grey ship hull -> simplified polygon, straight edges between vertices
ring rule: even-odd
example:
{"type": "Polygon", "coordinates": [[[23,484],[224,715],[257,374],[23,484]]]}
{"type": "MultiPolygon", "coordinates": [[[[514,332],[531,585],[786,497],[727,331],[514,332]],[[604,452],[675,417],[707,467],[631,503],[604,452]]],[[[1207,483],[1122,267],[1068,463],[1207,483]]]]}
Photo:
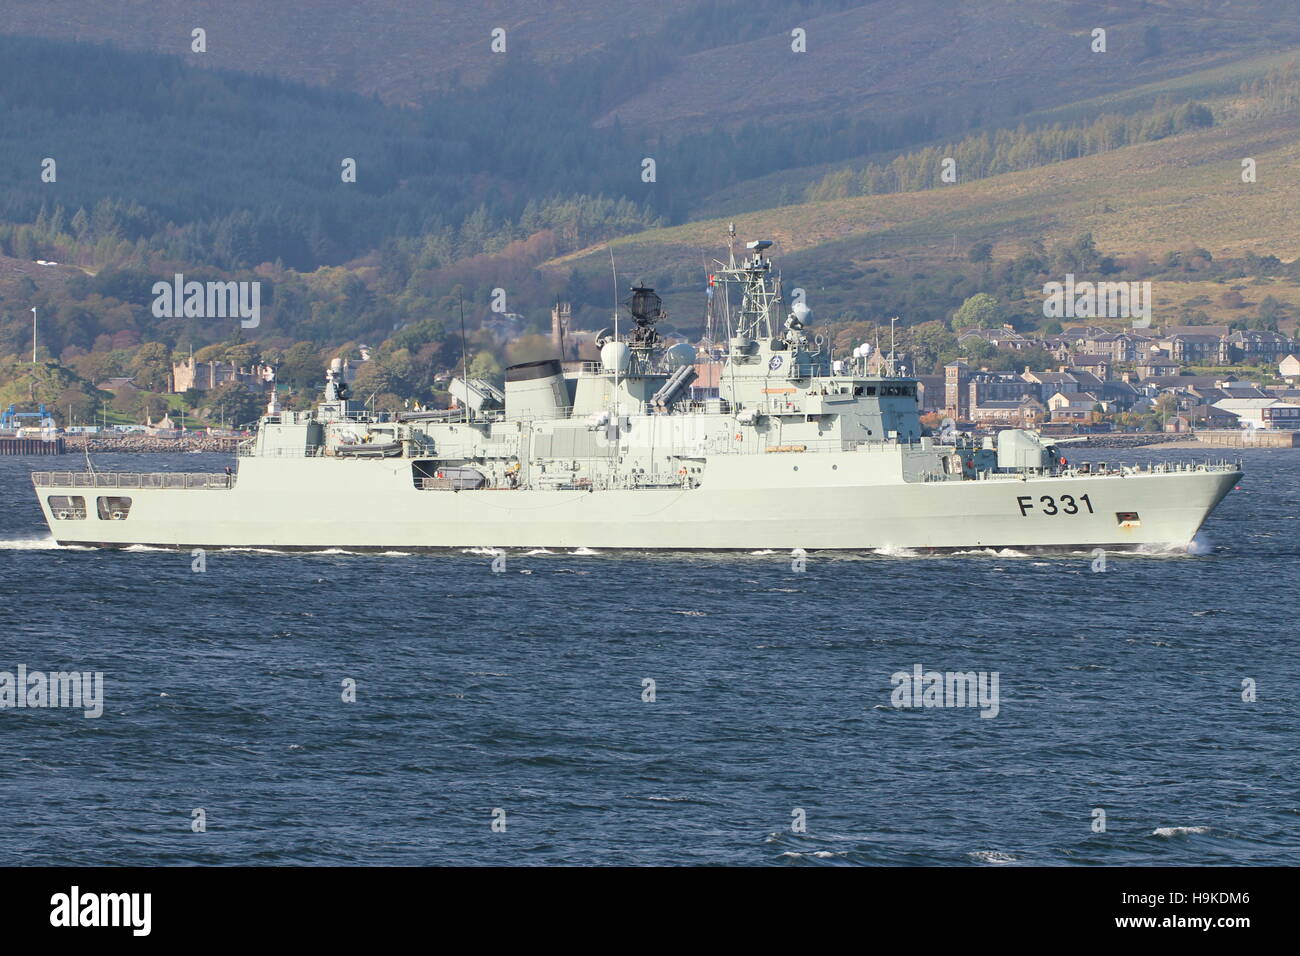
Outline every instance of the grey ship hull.
{"type": "Polygon", "coordinates": [[[653,326],[664,315],[653,289],[635,285],[626,305],[633,321],[625,336],[600,334],[599,362],[539,360],[506,368],[504,390],[478,379],[450,383],[459,410],[391,417],[371,414],[348,400],[341,359],[327,369],[324,400],[312,411],[282,411],[273,399],[233,477],[38,473],[33,480],[55,539],[65,544],[223,548],[397,550],[450,548],[687,550],[902,550],[1135,548],[1186,545],[1241,473],[1231,465],[1157,465],[1147,469],[1071,466],[1056,445],[1027,430],[1007,429],[977,445],[948,422],[937,437],[923,433],[916,380],[895,374],[893,354],[872,373],[864,344],[850,360],[833,361],[823,338],[804,333],[810,313],[802,301],[784,314],[778,276],[765,252],[771,240],[755,240],[741,262],[733,250],[709,278],[721,282],[726,346],[705,356],[684,343],[665,348],[653,326]],[[696,398],[686,389],[705,368],[719,373],[696,398]],[[743,292],[734,313],[726,304],[733,285],[743,292]]]}
{"type": "Polygon", "coordinates": [[[1188,545],[1207,516],[1241,476],[1238,470],[1196,470],[1118,475],[1006,476],[975,481],[879,481],[887,456],[848,452],[810,455],[723,456],[711,463],[701,486],[595,490],[418,490],[403,460],[244,459],[233,487],[177,488],[131,487],[131,476],[100,475],[92,488],[86,475],[37,476],[37,492],[55,540],[66,545],[284,549],[409,550],[476,547],[509,548],[675,550],[883,550],[946,551],[968,549],[1068,550],[1082,548],[1126,549],[1188,545]],[[98,516],[97,495],[130,496],[129,513],[121,521],[98,516]],[[83,518],[56,516],[50,503],[54,496],[81,496],[89,502],[83,518]]]}

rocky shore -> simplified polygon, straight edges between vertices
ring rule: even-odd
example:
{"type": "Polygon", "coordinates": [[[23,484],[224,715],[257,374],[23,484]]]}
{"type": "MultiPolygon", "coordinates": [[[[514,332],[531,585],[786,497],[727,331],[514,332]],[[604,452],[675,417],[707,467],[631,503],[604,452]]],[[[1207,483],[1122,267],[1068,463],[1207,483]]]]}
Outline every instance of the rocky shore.
{"type": "Polygon", "coordinates": [[[1074,446],[1081,448],[1117,448],[1168,447],[1214,449],[1232,448],[1269,449],[1288,449],[1300,447],[1300,432],[1261,430],[1254,432],[1232,429],[1216,431],[1199,431],[1195,435],[1181,434],[1119,434],[1090,436],[1088,441],[1074,446]]]}
{"type": "Polygon", "coordinates": [[[142,435],[96,436],[71,435],[65,437],[65,446],[67,453],[80,454],[87,450],[92,453],[178,453],[195,451],[200,452],[233,453],[238,443],[244,439],[196,435],[174,438],[166,438],[142,435]]]}
{"type": "Polygon", "coordinates": [[[1174,444],[1179,445],[1195,445],[1199,443],[1194,438],[1186,434],[1168,433],[1114,433],[1089,435],[1086,442],[1077,443],[1075,447],[1100,448],[1135,448],[1174,444]]]}

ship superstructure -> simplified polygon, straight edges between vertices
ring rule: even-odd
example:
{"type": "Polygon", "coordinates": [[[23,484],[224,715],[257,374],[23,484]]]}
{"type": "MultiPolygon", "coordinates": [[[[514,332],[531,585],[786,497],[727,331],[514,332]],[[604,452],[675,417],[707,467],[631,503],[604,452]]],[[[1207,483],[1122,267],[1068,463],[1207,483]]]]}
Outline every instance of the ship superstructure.
{"type": "Polygon", "coordinates": [[[787,311],[765,239],[718,263],[710,279],[720,297],[728,335],[715,356],[702,356],[689,343],[664,344],[655,326],[665,314],[653,288],[634,286],[625,302],[626,318],[598,336],[598,361],[539,360],[509,367],[502,390],[482,379],[454,379],[455,408],[390,416],[370,414],[349,396],[338,362],[328,370],[324,399],[313,411],[268,410],[230,475],[135,474],[40,472],[32,477],[50,528],[58,542],[116,546],[414,549],[426,548],[829,549],[1121,548],[1187,544],[1240,475],[1239,465],[1194,463],[1146,467],[1070,464],[1060,448],[1031,431],[1011,429],[977,443],[955,434],[929,435],[919,420],[916,379],[893,374],[889,362],[870,375],[863,356],[832,363],[829,344],[809,331],[811,313],[800,301],[787,311]],[[691,385],[713,359],[717,388],[693,393],[691,385]]]}

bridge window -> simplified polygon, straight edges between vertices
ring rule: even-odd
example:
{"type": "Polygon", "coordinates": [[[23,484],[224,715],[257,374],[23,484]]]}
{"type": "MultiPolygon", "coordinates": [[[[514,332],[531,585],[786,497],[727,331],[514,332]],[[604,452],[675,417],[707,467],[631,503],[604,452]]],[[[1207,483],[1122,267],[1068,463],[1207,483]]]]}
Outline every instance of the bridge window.
{"type": "Polygon", "coordinates": [[[129,497],[111,496],[102,496],[97,499],[97,507],[98,517],[103,520],[125,520],[129,515],[133,499],[129,497]]]}
{"type": "Polygon", "coordinates": [[[48,496],[47,502],[51,512],[56,520],[84,520],[87,516],[85,498],[81,496],[48,496]]]}

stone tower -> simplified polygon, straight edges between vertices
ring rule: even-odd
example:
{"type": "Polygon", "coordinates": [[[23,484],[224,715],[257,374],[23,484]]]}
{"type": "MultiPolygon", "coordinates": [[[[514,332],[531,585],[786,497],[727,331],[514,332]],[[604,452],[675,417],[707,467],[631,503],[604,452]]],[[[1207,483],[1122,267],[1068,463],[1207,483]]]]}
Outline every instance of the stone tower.
{"type": "Polygon", "coordinates": [[[968,394],[969,366],[961,360],[956,360],[945,365],[945,415],[957,421],[965,421],[969,416],[968,394]]]}
{"type": "Polygon", "coordinates": [[[552,343],[562,360],[565,356],[564,350],[565,344],[565,333],[571,322],[571,305],[567,302],[559,302],[552,308],[551,323],[551,333],[552,343]]]}

